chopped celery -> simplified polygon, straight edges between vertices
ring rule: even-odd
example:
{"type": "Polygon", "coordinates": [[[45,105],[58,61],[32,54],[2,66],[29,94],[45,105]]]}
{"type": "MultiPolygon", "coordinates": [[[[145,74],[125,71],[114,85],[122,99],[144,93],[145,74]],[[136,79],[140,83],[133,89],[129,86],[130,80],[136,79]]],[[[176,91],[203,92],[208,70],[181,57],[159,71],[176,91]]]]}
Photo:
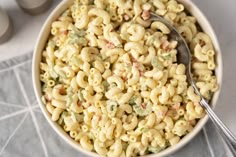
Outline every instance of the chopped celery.
{"type": "Polygon", "coordinates": [[[83,35],[84,37],[86,33],[85,30],[79,30],[72,24],[70,25],[69,26],[69,31],[70,29],[73,33],[74,34],[77,36],[83,37],[83,35]]]}
{"type": "Polygon", "coordinates": [[[171,55],[172,54],[164,54],[166,55],[162,55],[162,58],[166,60],[170,60],[172,58],[171,55]]]}
{"type": "Polygon", "coordinates": [[[81,37],[78,35],[70,32],[68,35],[69,38],[68,41],[69,44],[76,44],[86,46],[88,42],[88,40],[86,38],[82,37],[81,37]]]}
{"type": "Polygon", "coordinates": [[[68,35],[69,38],[72,39],[79,38],[79,36],[71,32],[69,32],[68,35]]]}
{"type": "Polygon", "coordinates": [[[135,105],[135,103],[136,105],[135,100],[139,97],[135,95],[131,97],[129,101],[130,106],[131,105],[135,105]]]}
{"type": "Polygon", "coordinates": [[[159,68],[157,69],[162,70],[164,68],[161,62],[159,61],[157,56],[156,56],[152,59],[151,64],[154,68],[159,68]]]}
{"type": "Polygon", "coordinates": [[[86,34],[85,30],[81,30],[75,33],[78,34],[76,35],[83,37],[86,35],[86,34]]]}
{"type": "Polygon", "coordinates": [[[142,116],[146,116],[152,112],[152,104],[149,102],[146,104],[143,103],[140,105],[137,104],[133,105],[133,108],[137,115],[142,116]]]}

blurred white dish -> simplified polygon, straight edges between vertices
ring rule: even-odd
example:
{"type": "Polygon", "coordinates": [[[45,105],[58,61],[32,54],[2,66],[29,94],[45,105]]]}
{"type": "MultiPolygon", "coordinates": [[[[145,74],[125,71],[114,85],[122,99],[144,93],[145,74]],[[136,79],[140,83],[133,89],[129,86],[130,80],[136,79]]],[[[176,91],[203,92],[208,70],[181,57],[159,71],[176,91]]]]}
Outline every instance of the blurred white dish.
{"type": "MultiPolygon", "coordinates": [[[[47,40],[50,33],[51,23],[57,19],[63,11],[65,11],[73,2],[73,0],[68,0],[66,1],[62,1],[54,10],[48,18],[42,28],[37,41],[34,52],[33,63],[32,67],[33,73],[33,83],[36,96],[41,108],[41,109],[47,120],[56,132],[66,141],[72,146],[76,149],[90,156],[94,157],[99,156],[95,153],[91,152],[85,150],[75,141],[56,123],[52,121],[50,116],[45,106],[41,101],[42,92],[41,91],[41,86],[39,76],[40,72],[39,69],[39,64],[41,60],[41,54],[45,46],[47,40]]],[[[185,7],[197,20],[203,31],[207,33],[211,38],[214,45],[215,51],[217,52],[216,57],[217,66],[216,71],[216,76],[220,87],[222,83],[222,62],[220,49],[218,41],[212,28],[206,18],[202,13],[197,7],[197,6],[190,1],[178,0],[178,2],[182,3],[185,7]]],[[[151,157],[158,157],[170,155],[182,147],[195,137],[196,135],[202,128],[207,121],[209,116],[205,116],[205,117],[201,119],[191,132],[188,134],[177,144],[164,150],[157,154],[145,155],[151,157]]],[[[216,104],[219,95],[219,91],[215,93],[210,104],[214,107],[216,104]]]]}

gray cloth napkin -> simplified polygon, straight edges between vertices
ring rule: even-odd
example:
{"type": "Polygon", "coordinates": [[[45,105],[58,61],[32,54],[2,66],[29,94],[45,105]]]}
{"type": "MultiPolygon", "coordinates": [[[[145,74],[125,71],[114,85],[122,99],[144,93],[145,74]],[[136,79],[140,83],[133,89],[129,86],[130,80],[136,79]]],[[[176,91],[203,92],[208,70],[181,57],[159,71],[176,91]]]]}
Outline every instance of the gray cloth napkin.
{"type": "MultiPolygon", "coordinates": [[[[11,59],[0,63],[0,157],[87,157],[70,146],[58,136],[49,125],[41,112],[34,93],[32,83],[31,71],[32,57],[32,53],[11,59]]],[[[231,153],[227,148],[224,141],[216,131],[211,121],[209,121],[203,129],[194,139],[181,149],[170,156],[173,157],[232,157],[231,153]]]]}

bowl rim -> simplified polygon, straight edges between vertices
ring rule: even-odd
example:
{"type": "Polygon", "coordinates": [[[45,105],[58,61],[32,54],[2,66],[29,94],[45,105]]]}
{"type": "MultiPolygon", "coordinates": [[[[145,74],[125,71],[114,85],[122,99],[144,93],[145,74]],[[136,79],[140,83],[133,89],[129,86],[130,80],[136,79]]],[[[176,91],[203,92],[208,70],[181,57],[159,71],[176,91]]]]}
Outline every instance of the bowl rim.
{"type": "MultiPolygon", "coordinates": [[[[51,22],[55,20],[68,6],[73,3],[73,0],[66,0],[68,1],[63,0],[55,7],[46,20],[43,25],[38,36],[34,49],[32,64],[32,73],[34,93],[45,118],[46,118],[50,125],[56,133],[70,145],[84,154],[95,157],[99,156],[97,153],[88,151],[82,148],[79,143],[73,140],[57,123],[52,121],[50,115],[47,110],[45,105],[42,103],[41,98],[42,93],[41,92],[41,87],[39,77],[39,64],[41,60],[41,54],[44,47],[50,31],[51,22]]],[[[207,34],[210,35],[212,41],[215,49],[217,53],[216,61],[218,65],[216,70],[217,80],[220,86],[219,90],[213,96],[211,104],[213,108],[215,107],[220,93],[222,84],[223,68],[222,55],[219,42],[217,37],[211,25],[204,14],[202,12],[191,0],[185,1],[187,0],[176,0],[184,5],[187,10],[196,18],[199,24],[205,33],[207,29],[207,34]],[[195,14],[192,12],[194,8],[195,14]],[[204,22],[205,27],[202,26],[204,22]]],[[[200,131],[204,126],[209,118],[207,114],[206,116],[199,120],[199,122],[195,125],[193,130],[182,138],[179,143],[174,146],[169,147],[166,149],[156,154],[145,155],[145,157],[161,157],[172,154],[184,146],[194,138],[200,131]]]]}

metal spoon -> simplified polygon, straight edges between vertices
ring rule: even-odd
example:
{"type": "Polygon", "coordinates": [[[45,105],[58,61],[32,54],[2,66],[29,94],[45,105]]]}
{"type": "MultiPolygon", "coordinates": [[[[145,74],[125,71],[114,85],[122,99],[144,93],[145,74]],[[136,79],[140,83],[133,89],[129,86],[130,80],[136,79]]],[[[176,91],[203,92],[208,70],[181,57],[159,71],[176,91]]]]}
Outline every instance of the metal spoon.
{"type": "Polygon", "coordinates": [[[186,67],[187,82],[194,88],[196,94],[200,96],[201,99],[200,103],[201,105],[205,110],[208,114],[210,118],[218,129],[222,136],[225,140],[229,148],[232,152],[235,157],[236,155],[236,138],[233,134],[218,117],[211,108],[208,103],[206,99],[200,94],[199,90],[196,86],[191,74],[191,53],[187,44],[184,39],[174,26],[167,21],[167,20],[160,16],[153,13],[151,13],[150,21],[159,21],[163,23],[170,29],[170,33],[169,36],[170,38],[175,40],[178,42],[177,49],[178,53],[177,54],[177,59],[178,63],[183,63],[186,67]]]}

